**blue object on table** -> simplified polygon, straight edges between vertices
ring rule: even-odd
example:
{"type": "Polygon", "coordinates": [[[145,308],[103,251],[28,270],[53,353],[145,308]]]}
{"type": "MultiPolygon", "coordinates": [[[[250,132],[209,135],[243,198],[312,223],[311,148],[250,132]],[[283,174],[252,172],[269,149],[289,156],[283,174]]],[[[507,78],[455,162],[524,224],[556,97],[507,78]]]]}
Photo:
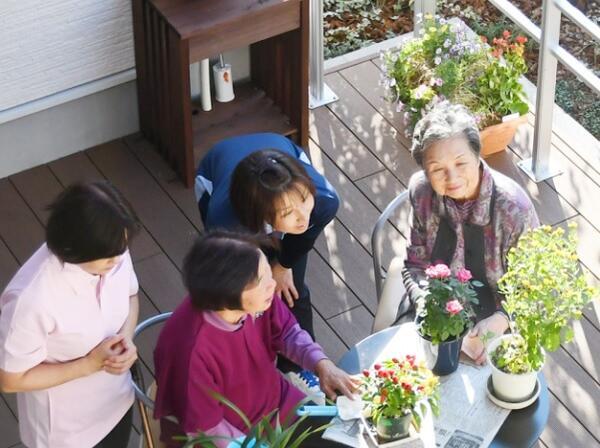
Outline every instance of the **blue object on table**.
{"type": "MultiPolygon", "coordinates": [[[[245,440],[246,436],[241,436],[236,439],[230,442],[227,448],[240,448],[245,440]]],[[[257,448],[259,447],[255,447],[255,439],[253,439],[249,441],[249,442],[246,446],[246,448],[257,448]]],[[[267,446],[263,444],[261,444],[261,448],[267,448],[267,446]]]]}
{"type": "Polygon", "coordinates": [[[324,406],[306,405],[299,408],[296,412],[298,416],[305,416],[305,415],[309,417],[313,416],[317,416],[322,417],[322,416],[329,417],[333,417],[337,415],[338,411],[336,406],[324,406]]]}

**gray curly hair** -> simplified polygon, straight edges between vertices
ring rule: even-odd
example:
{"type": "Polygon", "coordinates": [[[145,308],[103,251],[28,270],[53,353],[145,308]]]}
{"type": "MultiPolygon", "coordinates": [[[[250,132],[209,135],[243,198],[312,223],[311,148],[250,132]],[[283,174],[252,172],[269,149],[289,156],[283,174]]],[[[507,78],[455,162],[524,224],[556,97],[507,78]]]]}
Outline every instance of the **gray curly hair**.
{"type": "Polygon", "coordinates": [[[413,133],[411,152],[414,159],[421,167],[423,163],[424,152],[434,143],[438,141],[462,135],[467,139],[469,146],[475,155],[479,156],[481,143],[478,127],[475,119],[465,106],[444,101],[438,104],[419,120],[415,126],[413,133]]]}

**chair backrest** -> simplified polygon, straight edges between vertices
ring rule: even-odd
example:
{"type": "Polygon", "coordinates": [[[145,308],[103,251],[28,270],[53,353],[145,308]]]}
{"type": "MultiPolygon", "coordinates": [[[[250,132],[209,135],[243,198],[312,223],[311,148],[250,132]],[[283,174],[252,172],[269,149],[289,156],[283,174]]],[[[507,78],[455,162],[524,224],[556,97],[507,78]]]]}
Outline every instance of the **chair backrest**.
{"type": "MultiPolygon", "coordinates": [[[[154,402],[147,394],[138,360],[132,369],[133,385],[135,393],[136,399],[140,401],[148,408],[153,409],[154,407],[154,402]]],[[[140,334],[151,327],[164,322],[172,315],[172,312],[166,312],[147,319],[137,325],[134,332],[134,340],[139,337],[140,334]]]]}
{"type": "MultiPolygon", "coordinates": [[[[141,371],[140,360],[137,360],[131,369],[133,386],[143,426],[144,437],[140,441],[140,448],[144,447],[151,448],[165,446],[159,442],[155,444],[155,439],[154,434],[160,432],[159,425],[147,414],[147,408],[154,409],[155,383],[146,389],[141,371]]],[[[149,318],[138,324],[134,332],[134,341],[143,332],[149,328],[164,322],[172,315],[172,312],[167,312],[149,318]]]]}
{"type": "Polygon", "coordinates": [[[407,200],[408,200],[409,194],[408,190],[406,190],[401,193],[389,203],[379,217],[374,227],[371,238],[371,241],[373,253],[373,260],[377,301],[379,303],[383,289],[383,282],[387,276],[382,265],[382,233],[386,222],[395,210],[407,200]]]}

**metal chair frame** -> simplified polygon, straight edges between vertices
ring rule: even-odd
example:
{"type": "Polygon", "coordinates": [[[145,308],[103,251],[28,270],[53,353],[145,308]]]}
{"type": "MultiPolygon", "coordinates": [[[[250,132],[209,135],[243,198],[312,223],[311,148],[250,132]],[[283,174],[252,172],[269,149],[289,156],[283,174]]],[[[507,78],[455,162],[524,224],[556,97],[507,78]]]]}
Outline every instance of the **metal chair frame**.
{"type": "MultiPolygon", "coordinates": [[[[155,446],[150,428],[150,424],[147,409],[154,409],[154,401],[146,394],[144,381],[141,373],[140,360],[137,360],[131,369],[133,386],[138,407],[141,416],[145,440],[148,448],[154,448],[155,446]]],[[[172,314],[172,312],[167,312],[152,317],[145,320],[136,326],[134,333],[134,340],[144,331],[153,326],[165,322],[172,314]]]]}

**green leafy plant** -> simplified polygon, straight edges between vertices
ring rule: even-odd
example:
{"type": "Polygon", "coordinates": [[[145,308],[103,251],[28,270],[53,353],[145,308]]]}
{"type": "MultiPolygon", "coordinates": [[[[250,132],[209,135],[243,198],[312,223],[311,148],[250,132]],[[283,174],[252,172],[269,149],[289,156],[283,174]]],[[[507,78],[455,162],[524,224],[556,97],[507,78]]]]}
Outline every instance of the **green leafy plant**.
{"type": "Polygon", "coordinates": [[[434,415],[439,415],[439,379],[421,363],[417,363],[414,356],[408,355],[401,359],[393,358],[374,365],[372,369],[363,371],[362,383],[361,387],[363,400],[367,403],[367,409],[374,424],[382,417],[398,417],[411,414],[414,426],[418,429],[420,427],[421,419],[427,410],[428,403],[434,415]]]}
{"type": "Polygon", "coordinates": [[[504,307],[511,317],[510,326],[512,332],[519,335],[502,344],[491,354],[492,360],[498,368],[509,373],[522,373],[540,370],[544,361],[544,351],[555,351],[561,343],[570,341],[574,334],[569,322],[581,317],[583,308],[598,292],[589,286],[580,268],[577,253],[576,225],[571,222],[567,235],[562,228],[553,229],[549,226],[544,226],[528,231],[521,236],[516,246],[510,250],[507,259],[507,271],[499,281],[499,290],[505,297],[504,307]]]}
{"type": "Polygon", "coordinates": [[[216,448],[215,441],[220,440],[228,440],[232,443],[228,446],[234,448],[298,448],[311,435],[325,430],[330,425],[323,425],[317,428],[308,428],[298,434],[300,424],[309,416],[304,415],[293,422],[293,417],[298,409],[304,405],[306,400],[301,401],[290,413],[283,423],[280,423],[278,408],[272,411],[260,419],[257,423],[253,424],[245,414],[232,402],[220,394],[212,391],[211,396],[234,411],[244,423],[247,429],[246,437],[242,440],[220,436],[210,436],[201,432],[193,436],[185,438],[176,438],[185,442],[184,448],[200,447],[209,448],[216,448]]]}
{"type": "Polygon", "coordinates": [[[428,267],[425,271],[428,280],[426,288],[426,295],[419,301],[417,315],[417,328],[422,335],[430,339],[433,344],[438,344],[444,341],[455,339],[472,327],[474,316],[472,305],[478,303],[477,295],[472,286],[482,286],[479,281],[471,281],[472,275],[468,269],[461,269],[452,275],[450,268],[442,263],[428,267]]]}
{"type": "Polygon", "coordinates": [[[513,35],[506,29],[501,36],[492,40],[491,46],[483,39],[469,32],[461,21],[449,22],[442,18],[427,16],[423,22],[422,36],[405,44],[398,50],[384,53],[382,57],[386,68],[385,84],[389,91],[388,99],[396,104],[396,112],[402,112],[408,135],[425,112],[439,102],[444,100],[465,105],[475,116],[481,129],[500,122],[503,116],[515,113],[522,115],[528,111],[528,105],[519,78],[528,70],[522,55],[527,38],[513,35]]]}

